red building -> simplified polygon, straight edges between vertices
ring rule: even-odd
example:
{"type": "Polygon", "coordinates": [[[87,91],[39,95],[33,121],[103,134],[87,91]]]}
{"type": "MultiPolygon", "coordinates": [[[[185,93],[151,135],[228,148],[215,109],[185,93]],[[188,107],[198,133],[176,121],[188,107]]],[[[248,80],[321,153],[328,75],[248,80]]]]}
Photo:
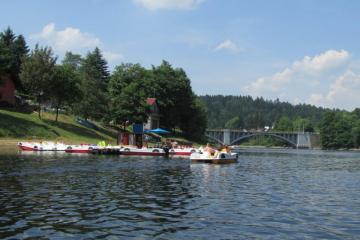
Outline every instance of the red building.
{"type": "Polygon", "coordinates": [[[1,79],[2,84],[0,84],[0,104],[3,103],[14,105],[15,105],[15,85],[14,81],[10,78],[3,78],[1,79]]]}

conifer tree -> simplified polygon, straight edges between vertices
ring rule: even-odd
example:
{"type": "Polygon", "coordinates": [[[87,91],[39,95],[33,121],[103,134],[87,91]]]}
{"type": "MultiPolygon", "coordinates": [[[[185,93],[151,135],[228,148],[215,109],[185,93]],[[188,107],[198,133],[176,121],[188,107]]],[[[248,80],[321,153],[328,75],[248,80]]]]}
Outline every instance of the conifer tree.
{"type": "Polygon", "coordinates": [[[81,89],[83,97],[81,101],[75,106],[75,111],[86,119],[91,118],[97,120],[103,119],[106,115],[108,111],[107,82],[108,84],[109,74],[108,69],[106,61],[103,57],[99,49],[95,48],[93,52],[88,53],[83,61],[79,71],[81,80],[81,89]]]}

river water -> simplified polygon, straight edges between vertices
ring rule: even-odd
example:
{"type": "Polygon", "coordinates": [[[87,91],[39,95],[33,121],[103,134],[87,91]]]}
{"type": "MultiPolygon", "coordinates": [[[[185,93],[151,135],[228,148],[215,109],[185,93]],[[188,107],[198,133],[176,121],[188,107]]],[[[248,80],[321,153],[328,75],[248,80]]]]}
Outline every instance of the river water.
{"type": "Polygon", "coordinates": [[[64,154],[23,154],[0,150],[0,239],[89,239],[96,238],[119,239],[326,239],[360,239],[360,152],[327,152],[321,151],[252,149],[240,150],[239,163],[224,165],[190,164],[189,160],[141,157],[76,155],[64,154]]]}

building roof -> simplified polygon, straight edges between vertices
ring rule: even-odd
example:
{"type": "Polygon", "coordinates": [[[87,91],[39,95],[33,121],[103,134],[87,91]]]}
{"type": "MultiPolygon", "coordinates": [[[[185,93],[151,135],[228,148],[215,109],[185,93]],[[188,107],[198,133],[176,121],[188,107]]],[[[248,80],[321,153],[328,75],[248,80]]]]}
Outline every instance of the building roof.
{"type": "Polygon", "coordinates": [[[150,105],[155,105],[156,103],[156,98],[147,98],[146,101],[147,104],[150,105]]]}

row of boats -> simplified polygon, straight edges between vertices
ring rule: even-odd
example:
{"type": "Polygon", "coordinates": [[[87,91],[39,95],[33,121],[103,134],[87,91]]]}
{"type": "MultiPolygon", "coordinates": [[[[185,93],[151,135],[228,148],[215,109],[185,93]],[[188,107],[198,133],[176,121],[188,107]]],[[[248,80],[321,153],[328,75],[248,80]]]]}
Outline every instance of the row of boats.
{"type": "Polygon", "coordinates": [[[85,154],[115,154],[122,155],[145,156],[189,156],[192,162],[221,163],[229,163],[237,161],[237,154],[229,151],[217,151],[200,148],[188,147],[179,147],[173,148],[163,147],[165,148],[157,147],[145,147],[139,148],[135,146],[113,146],[109,145],[105,146],[100,144],[99,145],[87,144],[71,145],[55,142],[45,141],[43,142],[19,142],[18,145],[19,149],[23,151],[31,151],[38,152],[51,151],[72,153],[85,154]]]}

